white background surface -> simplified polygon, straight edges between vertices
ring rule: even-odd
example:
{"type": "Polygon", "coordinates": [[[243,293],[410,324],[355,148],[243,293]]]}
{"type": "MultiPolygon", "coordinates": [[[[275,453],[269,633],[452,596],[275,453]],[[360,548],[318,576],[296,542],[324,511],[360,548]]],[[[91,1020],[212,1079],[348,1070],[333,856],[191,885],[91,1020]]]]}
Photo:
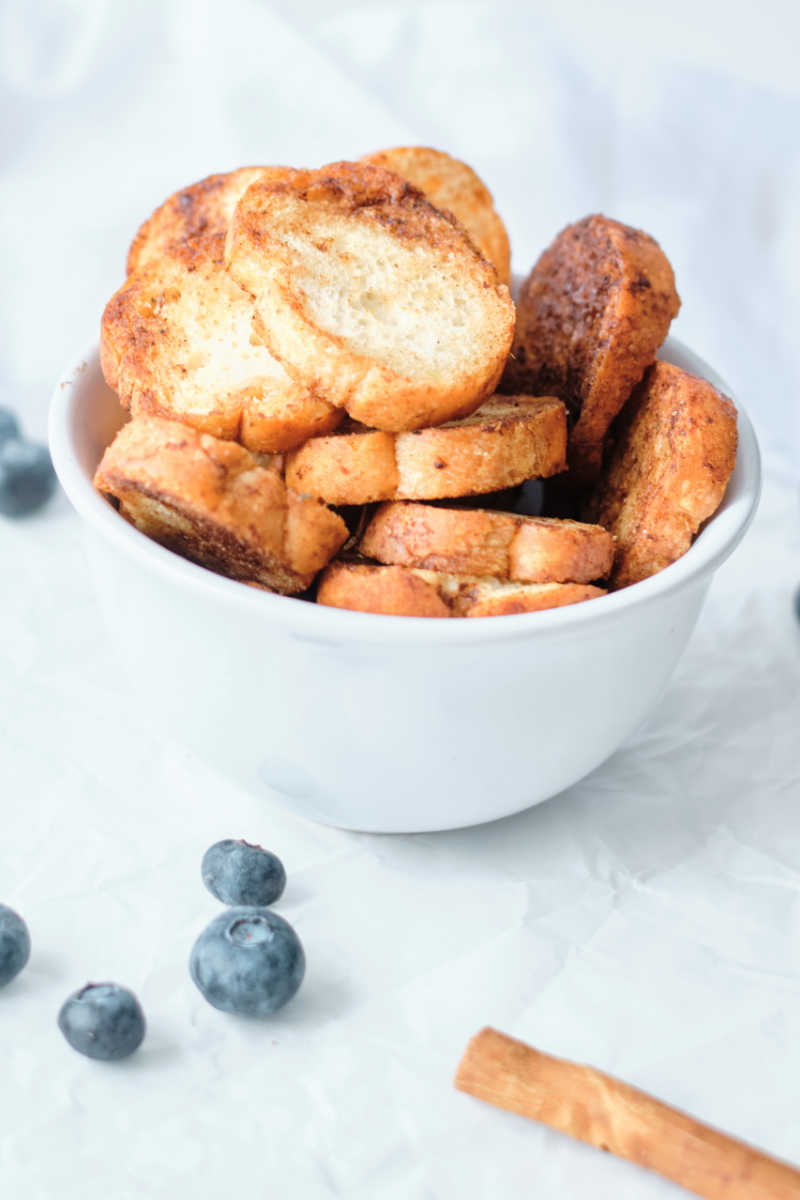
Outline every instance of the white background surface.
{"type": "Polygon", "coordinates": [[[623,751],[573,791],[518,818],[462,833],[384,838],[338,832],[297,821],[268,798],[245,795],[172,742],[154,704],[144,712],[129,701],[91,591],[77,521],[61,496],[37,519],[0,525],[0,897],[25,915],[35,944],[29,968],[0,995],[0,1191],[16,1200],[240,1195],[420,1200],[487,1197],[652,1198],[678,1194],[667,1184],[452,1091],[450,1080],[466,1039],[487,1022],[548,1050],[589,1061],[776,1153],[800,1162],[800,767],[797,735],[800,637],[790,606],[798,569],[796,441],[800,154],[796,5],[673,4],[668,12],[645,5],[348,5],[167,2],[132,6],[89,2],[0,6],[0,262],[0,402],[19,406],[30,432],[43,434],[49,391],[64,362],[93,335],[137,223],[172,189],[212,171],[262,161],[308,165],[402,142],[437,144],[471,161],[490,183],[510,231],[516,269],[524,271],[561,225],[597,209],[652,231],[673,261],[684,306],[673,331],[716,365],[750,409],[767,455],[762,511],[742,548],[719,575],[691,645],[656,713],[623,751]],[[265,1026],[227,1017],[204,1004],[185,970],[192,938],[219,909],[199,883],[199,858],[213,839],[241,835],[277,850],[290,876],[279,910],[295,924],[307,948],[308,977],[294,1004],[265,1026]],[[147,1043],[130,1062],[109,1068],[71,1053],[54,1025],[60,1001],[89,978],[113,978],[137,990],[150,1022],[147,1043]]]}

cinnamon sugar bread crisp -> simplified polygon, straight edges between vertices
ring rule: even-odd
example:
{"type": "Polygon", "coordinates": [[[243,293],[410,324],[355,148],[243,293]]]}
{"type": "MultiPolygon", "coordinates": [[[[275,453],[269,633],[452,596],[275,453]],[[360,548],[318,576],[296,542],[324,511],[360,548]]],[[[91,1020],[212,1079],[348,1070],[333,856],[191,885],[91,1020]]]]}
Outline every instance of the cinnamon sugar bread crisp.
{"type": "Polygon", "coordinates": [[[585,584],[569,583],[527,584],[416,569],[403,566],[338,561],[330,564],[323,573],[318,587],[317,602],[328,606],[389,615],[437,617],[470,617],[512,615],[576,603],[604,595],[604,589],[585,584]]]}
{"type": "Polygon", "coordinates": [[[252,166],[207,177],[169,197],[139,229],[128,253],[128,279],[105,307],[101,335],[102,372],[133,418],[107,450],[95,480],[130,522],[176,551],[254,587],[298,595],[327,563],[319,602],[374,611],[453,617],[529,611],[600,595],[599,580],[619,588],[658,571],[684,553],[701,524],[719,505],[736,456],[736,420],[731,403],[706,383],[654,359],[680,304],[670,263],[651,236],[599,214],[565,227],[540,257],[522,288],[517,313],[509,295],[509,239],[486,186],[468,165],[439,150],[406,145],[311,170],[252,166]],[[544,518],[516,493],[548,477],[544,518]]]}
{"type": "Polygon", "coordinates": [[[608,576],[614,557],[614,541],[603,527],[572,521],[474,509],[439,507],[427,504],[394,502],[379,507],[358,544],[361,553],[380,562],[463,575],[490,576],[509,581],[587,583],[608,576]]]}
{"type": "Polygon", "coordinates": [[[367,426],[393,432],[437,424],[472,413],[494,390],[511,345],[515,311],[507,289],[453,217],[434,208],[420,191],[392,172],[368,164],[342,162],[309,172],[297,172],[290,180],[256,180],[237,203],[228,234],[227,259],[232,277],[254,298],[256,331],[294,380],[367,426]]]}
{"type": "Polygon", "coordinates": [[[344,520],[316,500],[299,496],[286,487],[277,466],[259,461],[244,448],[175,422],[154,418],[137,418],[124,425],[106,451],[93,480],[99,491],[118,500],[121,514],[141,531],[176,552],[222,574],[287,594],[302,592],[348,538],[344,520]]]}
{"type": "Polygon", "coordinates": [[[421,190],[436,208],[452,213],[465,229],[476,247],[494,266],[501,282],[508,284],[510,276],[510,249],[507,231],[495,208],[491,193],[475,171],[465,163],[444,152],[426,147],[411,146],[393,148],[362,156],[361,161],[393,171],[421,190]]]}
{"type": "Polygon", "coordinates": [[[290,376],[252,332],[253,306],[250,298],[224,270],[224,233],[172,242],[146,264],[134,271],[105,307],[101,327],[101,362],[106,380],[134,415],[154,415],[178,420],[215,436],[238,440],[255,452],[280,452],[303,443],[309,437],[333,430],[344,415],[290,376]]]}
{"type": "Polygon", "coordinates": [[[606,594],[606,589],[594,585],[569,582],[560,583],[554,582],[537,584],[485,579],[468,582],[462,579],[459,583],[459,593],[453,604],[453,615],[471,618],[512,615],[542,611],[553,608],[571,605],[598,598],[606,594]]]}
{"type": "Polygon", "coordinates": [[[288,485],[334,504],[358,504],[387,499],[437,499],[491,492],[513,486],[528,478],[549,476],[564,468],[566,421],[563,403],[550,397],[493,397],[468,417],[444,425],[396,434],[349,426],[337,434],[312,439],[287,456],[286,476],[288,485]]]}
{"type": "Polygon", "coordinates": [[[518,301],[515,339],[502,385],[504,389],[556,394],[564,400],[572,416],[568,453],[571,482],[578,484],[590,482],[599,474],[604,440],[608,427],[654,358],[680,305],[671,265],[656,242],[649,235],[601,215],[593,215],[565,228],[542,254],[524,284],[518,301]]]}
{"type": "Polygon", "coordinates": [[[388,615],[448,618],[452,615],[450,607],[428,575],[400,566],[378,566],[370,563],[335,561],[321,576],[317,591],[317,603],[332,607],[388,615]]]}
{"type": "Polygon", "coordinates": [[[627,586],[660,571],[685,553],[700,525],[718,509],[736,461],[737,422],[734,404],[709,383],[663,361],[652,365],[612,429],[614,444],[604,471],[585,507],[585,519],[604,525],[614,536],[617,548],[610,585],[616,588],[627,586]]]}
{"type": "Polygon", "coordinates": [[[126,266],[128,274],[158,259],[171,242],[184,240],[189,237],[225,234],[234,208],[241,195],[252,182],[266,173],[287,177],[292,169],[280,167],[245,167],[226,173],[213,174],[169,196],[140,227],[129,249],[126,266]]]}

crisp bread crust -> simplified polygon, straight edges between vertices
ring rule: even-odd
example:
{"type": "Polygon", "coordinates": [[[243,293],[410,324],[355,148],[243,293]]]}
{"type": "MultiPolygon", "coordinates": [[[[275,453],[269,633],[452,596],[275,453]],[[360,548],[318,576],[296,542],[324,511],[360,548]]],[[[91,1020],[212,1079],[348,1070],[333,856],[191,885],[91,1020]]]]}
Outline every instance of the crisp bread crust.
{"type": "Polygon", "coordinates": [[[439,507],[425,504],[396,502],[382,505],[370,522],[359,544],[360,553],[381,562],[452,573],[538,583],[561,582],[588,582],[605,578],[610,572],[614,556],[614,538],[601,526],[551,518],[521,516],[509,513],[476,509],[439,507]]]}
{"type": "Polygon", "coordinates": [[[591,482],[599,474],[604,438],[611,422],[653,360],[680,305],[670,263],[656,242],[649,235],[601,215],[592,215],[564,229],[541,256],[523,285],[517,308],[517,329],[502,387],[507,390],[523,389],[554,394],[563,398],[572,416],[568,454],[571,477],[577,484],[591,482]]]}
{"type": "Polygon", "coordinates": [[[213,174],[180,190],[166,199],[140,227],[135,236],[128,252],[126,270],[128,274],[158,259],[172,242],[192,237],[225,234],[236,202],[250,184],[266,173],[282,175],[289,175],[292,169],[280,167],[243,167],[230,172],[213,174]]]}
{"type": "Polygon", "coordinates": [[[322,574],[317,593],[317,603],[328,606],[389,615],[448,618],[452,615],[450,607],[440,595],[436,587],[421,576],[402,567],[378,567],[368,564],[342,562],[333,564],[322,574]]]}
{"type": "Polygon", "coordinates": [[[465,163],[444,152],[427,147],[394,147],[363,156],[361,161],[393,171],[420,189],[438,210],[451,213],[462,225],[481,254],[494,265],[501,282],[508,284],[510,276],[510,248],[508,235],[502,220],[496,211],[491,193],[475,171],[465,163]]]}
{"type": "Polygon", "coordinates": [[[538,611],[592,599],[605,594],[604,589],[590,585],[571,583],[523,584],[392,565],[380,565],[358,562],[332,562],[323,573],[318,587],[317,602],[329,606],[387,615],[449,617],[501,616],[538,611]]]}
{"type": "Polygon", "coordinates": [[[101,323],[101,364],[106,380],[134,415],[152,415],[175,419],[221,438],[238,439],[252,451],[278,453],[301,444],[308,438],[334,430],[342,419],[342,412],[290,377],[262,345],[251,345],[253,309],[251,298],[228,276],[224,266],[224,232],[171,242],[153,259],[132,273],[106,306],[101,323]]]}
{"type": "Polygon", "coordinates": [[[453,217],[433,207],[420,190],[392,172],[369,164],[342,162],[311,172],[297,172],[289,181],[258,180],[249,187],[236,206],[229,232],[226,255],[231,274],[253,297],[256,309],[254,329],[292,376],[364,425],[393,432],[437,424],[472,412],[496,389],[513,337],[514,309],[507,289],[453,217]],[[429,302],[429,318],[423,322],[408,293],[412,286],[433,288],[439,298],[429,302]],[[358,314],[324,307],[333,287],[342,293],[342,303],[358,300],[358,314]],[[471,323],[460,337],[457,333],[458,303],[469,310],[471,323]],[[446,342],[453,360],[445,371],[432,358],[446,342]],[[380,334],[381,351],[375,349],[375,332],[380,334]]]}
{"type": "Polygon", "coordinates": [[[318,496],[331,504],[359,504],[388,499],[438,499],[480,494],[511,487],[531,478],[551,476],[565,468],[566,416],[562,402],[551,397],[492,397],[471,416],[445,425],[398,434],[348,427],[338,434],[313,439],[287,457],[286,476],[288,484],[297,490],[318,496]]]}
{"type": "Polygon", "coordinates": [[[625,587],[660,571],[685,553],[700,525],[718,509],[736,461],[737,423],[735,405],[710,384],[670,364],[659,361],[650,368],[611,430],[613,446],[603,473],[585,507],[585,518],[605,526],[614,536],[617,547],[611,583],[614,588],[625,587]]]}
{"type": "Polygon", "coordinates": [[[302,592],[348,538],[344,520],[316,500],[300,496],[286,487],[277,465],[257,461],[245,448],[175,422],[152,418],[135,418],[123,427],[106,451],[93,480],[98,490],[119,502],[121,514],[143,532],[183,556],[223,574],[288,594],[302,592]]]}

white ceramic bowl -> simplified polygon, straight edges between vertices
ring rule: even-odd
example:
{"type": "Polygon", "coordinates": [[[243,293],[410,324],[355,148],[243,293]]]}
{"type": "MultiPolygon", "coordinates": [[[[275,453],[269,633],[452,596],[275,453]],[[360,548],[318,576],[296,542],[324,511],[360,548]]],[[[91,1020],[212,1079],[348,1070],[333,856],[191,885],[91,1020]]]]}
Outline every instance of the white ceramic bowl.
{"type": "MultiPolygon", "coordinates": [[[[186,561],[141,535],[92,489],[91,478],[103,451],[124,419],[117,398],[104,384],[95,345],[66,372],[54,393],[50,424],[50,447],[62,486],[84,523],[94,578],[111,635],[145,704],[157,709],[161,727],[255,791],[278,796],[299,814],[337,826],[373,832],[412,832],[468,826],[521,811],[567,788],[608,758],[644,718],[662,691],[692,631],[713,573],[741,539],[756,509],[760,486],[760,457],[751,424],[740,406],[738,460],[723,504],[682,559],[647,581],[590,602],[533,614],[469,620],[402,618],[343,611],[260,592],[186,561]]],[[[662,356],[730,391],[704,362],[671,338],[662,356]]]]}

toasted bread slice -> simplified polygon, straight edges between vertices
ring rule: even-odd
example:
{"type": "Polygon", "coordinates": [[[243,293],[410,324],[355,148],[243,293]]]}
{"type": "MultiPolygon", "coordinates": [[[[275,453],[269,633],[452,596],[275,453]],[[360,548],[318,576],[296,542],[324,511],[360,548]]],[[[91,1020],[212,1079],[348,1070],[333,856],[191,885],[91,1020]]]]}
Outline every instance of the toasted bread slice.
{"type": "Polygon", "coordinates": [[[658,362],[652,366],[611,430],[615,441],[610,457],[585,509],[586,518],[604,525],[614,536],[617,546],[611,584],[618,589],[658,572],[684,554],[701,524],[718,509],[736,460],[737,422],[735,406],[709,383],[667,363],[658,362]]]}
{"type": "Polygon", "coordinates": [[[288,181],[258,180],[247,189],[236,207],[229,232],[227,254],[230,272],[255,300],[254,329],[298,382],[370,427],[394,432],[436,424],[473,412],[494,390],[511,344],[515,312],[506,286],[499,284],[493,267],[478,253],[455,219],[436,210],[418,190],[391,172],[366,164],[338,163],[314,172],[298,172],[288,181]]]}
{"type": "Polygon", "coordinates": [[[468,417],[444,425],[395,435],[356,427],[331,436],[315,438],[287,456],[286,475],[288,486],[335,504],[357,504],[390,499],[437,499],[479,494],[514,486],[528,478],[549,476],[563,469],[566,440],[566,417],[563,403],[551,397],[493,397],[468,417]]]}
{"type": "Polygon", "coordinates": [[[178,423],[157,418],[136,418],[123,427],[105,453],[93,480],[98,490],[117,499],[123,516],[147,535],[180,554],[225,575],[287,594],[302,592],[347,539],[347,527],[340,517],[316,500],[298,496],[286,488],[279,470],[271,462],[259,463],[249,451],[234,443],[221,440],[178,423]]]}
{"type": "Polygon", "coordinates": [[[247,167],[224,173],[214,174],[171,195],[140,227],[128,252],[126,268],[128,274],[160,258],[171,242],[200,235],[205,236],[226,233],[233,210],[239,198],[250,184],[266,174],[283,178],[291,174],[291,169],[280,167],[247,167]]]}
{"type": "Polygon", "coordinates": [[[302,493],[316,496],[328,503],[339,505],[358,505],[397,496],[399,481],[396,456],[397,435],[348,424],[337,434],[311,439],[299,449],[286,456],[286,476],[289,486],[302,493]]]}
{"type": "Polygon", "coordinates": [[[321,576],[317,593],[317,602],[327,606],[388,615],[448,618],[452,615],[449,604],[443,599],[434,583],[427,578],[428,573],[415,571],[399,566],[378,566],[367,563],[341,561],[332,563],[321,576]]]}
{"type": "Polygon", "coordinates": [[[289,377],[277,361],[273,360],[278,370],[278,386],[270,385],[258,394],[247,397],[243,401],[238,440],[254,453],[282,453],[304,444],[308,439],[330,433],[342,423],[343,412],[306,390],[289,377]]]}
{"type": "Polygon", "coordinates": [[[436,208],[452,213],[465,229],[476,247],[495,267],[501,282],[508,284],[510,276],[510,249],[507,231],[495,208],[491,193],[477,174],[465,163],[444,152],[426,147],[397,147],[362,156],[361,161],[393,171],[421,190],[436,208]]]}
{"type": "Polygon", "coordinates": [[[510,615],[544,610],[578,603],[605,595],[606,589],[589,584],[569,582],[531,583],[509,582],[492,579],[481,579],[468,584],[462,582],[458,595],[454,601],[454,615],[466,617],[484,617],[510,615]]]}
{"type": "Polygon", "coordinates": [[[525,584],[430,571],[393,565],[387,566],[356,562],[332,562],[321,575],[316,602],[329,606],[388,615],[445,617],[497,616],[536,611],[578,602],[605,594],[603,589],[589,585],[570,583],[525,584]]]}
{"type": "Polygon", "coordinates": [[[280,452],[303,443],[307,438],[336,428],[343,414],[290,377],[265,346],[252,336],[253,302],[224,270],[224,234],[172,242],[154,261],[134,272],[107,305],[101,325],[101,362],[106,380],[134,415],[155,415],[180,421],[218,437],[240,440],[256,452],[280,452]]]}
{"type": "Polygon", "coordinates": [[[515,340],[503,383],[504,390],[546,392],[561,396],[573,415],[568,454],[571,475],[579,483],[590,482],[599,474],[604,436],[610,424],[651,362],[680,306],[671,265],[657,243],[647,234],[596,214],[565,228],[541,256],[523,285],[518,304],[515,340]]]}
{"type": "Polygon", "coordinates": [[[360,542],[361,554],[387,564],[397,564],[449,573],[539,583],[562,582],[588,582],[608,576],[614,557],[613,537],[601,526],[551,518],[520,516],[503,512],[396,502],[383,505],[373,517],[360,542]]]}

